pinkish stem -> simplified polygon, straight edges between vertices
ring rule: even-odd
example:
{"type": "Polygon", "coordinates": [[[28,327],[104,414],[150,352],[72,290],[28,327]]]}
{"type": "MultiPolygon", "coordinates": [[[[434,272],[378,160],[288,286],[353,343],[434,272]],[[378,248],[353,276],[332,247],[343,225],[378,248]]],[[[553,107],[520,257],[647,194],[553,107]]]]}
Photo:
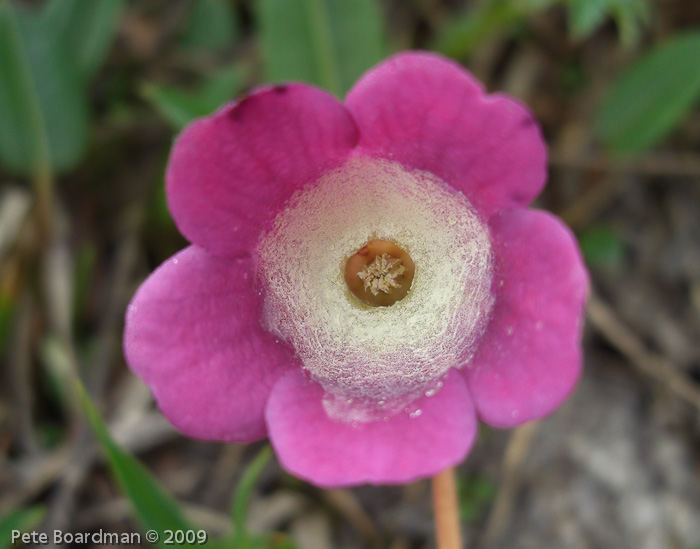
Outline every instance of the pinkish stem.
{"type": "Polygon", "coordinates": [[[437,545],[437,549],[464,549],[462,544],[457,497],[454,468],[450,467],[435,475],[432,479],[432,487],[437,545]]]}

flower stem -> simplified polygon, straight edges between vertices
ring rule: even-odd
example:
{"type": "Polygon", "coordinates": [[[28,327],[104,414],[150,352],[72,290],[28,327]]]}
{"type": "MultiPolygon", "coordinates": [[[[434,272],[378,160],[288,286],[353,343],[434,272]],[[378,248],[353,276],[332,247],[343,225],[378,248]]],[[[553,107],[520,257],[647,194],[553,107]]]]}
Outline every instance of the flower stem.
{"type": "Polygon", "coordinates": [[[457,493],[454,468],[450,467],[435,475],[432,479],[432,486],[437,545],[438,549],[463,549],[461,535],[457,498],[457,493]]]}

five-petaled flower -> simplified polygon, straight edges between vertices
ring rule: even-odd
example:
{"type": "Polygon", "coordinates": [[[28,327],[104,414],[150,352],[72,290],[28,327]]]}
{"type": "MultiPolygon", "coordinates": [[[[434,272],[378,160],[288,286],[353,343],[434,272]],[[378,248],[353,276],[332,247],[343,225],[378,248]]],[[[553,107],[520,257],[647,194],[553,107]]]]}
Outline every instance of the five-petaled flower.
{"type": "Polygon", "coordinates": [[[321,486],[406,482],[433,474],[464,459],[474,441],[478,419],[496,427],[510,427],[551,413],[570,393],[580,373],[582,314],[588,279],[574,238],[558,219],[545,212],[525,209],[544,186],[547,154],[537,125],[526,109],[509,97],[485,94],[479,83],[455,63],[429,53],[404,53],[391,58],[363,76],[342,103],[323,91],[299,83],[263,88],[186,128],[175,144],[167,172],[167,196],[177,227],[193,244],[163,264],[143,283],[128,309],[124,346],[129,364],[151,388],[160,407],[174,425],[189,436],[224,441],[250,441],[269,436],[282,465],[292,473],[321,486]]]}

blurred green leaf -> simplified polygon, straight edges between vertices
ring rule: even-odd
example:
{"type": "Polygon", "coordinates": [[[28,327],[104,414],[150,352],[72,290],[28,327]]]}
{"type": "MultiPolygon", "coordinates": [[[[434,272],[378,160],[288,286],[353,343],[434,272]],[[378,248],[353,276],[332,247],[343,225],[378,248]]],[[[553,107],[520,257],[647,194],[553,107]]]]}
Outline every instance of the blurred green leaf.
{"type": "Polygon", "coordinates": [[[296,2],[285,0],[260,0],[257,4],[257,15],[260,27],[260,36],[266,71],[266,79],[272,81],[303,81],[323,87],[338,96],[342,96],[362,73],[383,58],[385,54],[385,43],[382,18],[377,1],[371,0],[301,0],[296,2]]]}
{"type": "Polygon", "coordinates": [[[79,162],[86,148],[89,125],[89,116],[87,92],[83,84],[83,79],[77,68],[74,56],[56,39],[48,23],[30,12],[20,13],[19,23],[31,75],[38,97],[48,142],[51,165],[56,173],[70,169],[79,162]]]}
{"type": "Polygon", "coordinates": [[[51,0],[43,11],[37,12],[19,8],[15,10],[7,0],[1,0],[0,13],[0,90],[0,161],[12,171],[26,175],[37,171],[37,166],[50,166],[54,172],[66,171],[80,161],[86,148],[89,125],[89,106],[86,86],[88,78],[99,66],[111,41],[114,29],[124,6],[124,0],[51,0]]]}
{"type": "Polygon", "coordinates": [[[239,25],[236,14],[229,0],[198,0],[192,4],[187,26],[181,40],[181,44],[186,48],[192,50],[204,50],[209,51],[221,49],[232,43],[239,37],[239,25]]]}
{"type": "Polygon", "coordinates": [[[45,25],[53,29],[53,33],[76,60],[79,71],[86,80],[96,72],[105,57],[126,4],[124,0],[50,0],[42,14],[42,18],[45,25]]]}
{"type": "Polygon", "coordinates": [[[606,16],[607,0],[569,0],[569,28],[571,33],[575,39],[579,39],[584,38],[591,34],[596,28],[602,24],[606,16]]]}
{"type": "Polygon", "coordinates": [[[642,28],[649,21],[651,14],[650,6],[647,0],[617,0],[611,7],[611,14],[618,27],[622,43],[628,48],[636,45],[639,41],[642,28]]]}
{"type": "Polygon", "coordinates": [[[535,14],[554,5],[567,4],[569,17],[569,27],[574,38],[579,39],[587,37],[609,17],[615,19],[624,43],[630,45],[637,42],[641,24],[648,19],[650,10],[648,0],[484,0],[455,17],[451,17],[445,27],[438,32],[433,48],[449,56],[460,59],[467,56],[486,40],[499,33],[505,32],[522,23],[535,14]]]}
{"type": "Polygon", "coordinates": [[[694,31],[675,37],[651,50],[618,79],[598,113],[597,126],[601,137],[610,148],[621,153],[633,153],[642,151],[658,142],[672,130],[700,97],[700,31],[694,31]]]}
{"type": "Polygon", "coordinates": [[[40,104],[19,30],[11,5],[5,0],[0,0],[0,83],[0,161],[13,171],[20,173],[30,173],[34,167],[41,163],[48,163],[48,146],[40,104]]]}
{"type": "Polygon", "coordinates": [[[54,171],[64,171],[74,166],[81,158],[86,146],[89,118],[87,95],[73,57],[56,37],[54,30],[42,17],[25,10],[13,11],[10,3],[3,1],[0,5],[0,73],[4,76],[0,81],[0,118],[3,122],[0,126],[0,160],[12,171],[24,174],[34,173],[39,165],[50,164],[54,171]]]}
{"type": "Polygon", "coordinates": [[[463,58],[469,55],[478,46],[487,39],[514,26],[534,14],[560,1],[561,0],[493,0],[484,2],[452,18],[439,33],[433,48],[446,55],[456,58],[463,58]]]}
{"type": "Polygon", "coordinates": [[[595,31],[609,16],[615,20],[620,32],[623,43],[630,46],[637,42],[642,23],[648,19],[650,10],[648,0],[567,0],[569,7],[569,26],[574,39],[581,39],[585,38],[595,31]]]}
{"type": "MultiPolygon", "coordinates": [[[[155,530],[161,534],[166,530],[196,530],[185,519],[176,501],[162,488],[158,482],[139,461],[119,446],[113,439],[82,385],[76,380],[77,389],[82,405],[94,432],[99,440],[105,452],[111,468],[125,493],[131,502],[138,518],[145,529],[155,530]]],[[[162,534],[158,546],[166,547],[162,534]]]]}
{"type": "Polygon", "coordinates": [[[20,509],[10,512],[0,519],[0,549],[7,549],[18,546],[18,543],[12,544],[12,540],[11,535],[13,530],[18,530],[22,532],[26,532],[31,530],[37,526],[43,519],[46,509],[40,506],[35,506],[24,509],[20,509]]]}
{"type": "Polygon", "coordinates": [[[196,118],[210,114],[227,102],[233,99],[242,89],[247,77],[248,69],[239,64],[231,66],[225,67],[205,81],[196,92],[187,92],[171,86],[159,86],[151,84],[145,85],[142,91],[144,97],[179,131],[196,118]]]}
{"type": "Polygon", "coordinates": [[[596,225],[581,234],[579,240],[582,252],[588,265],[599,267],[614,267],[620,264],[624,256],[624,247],[622,242],[616,232],[610,227],[606,225],[596,225]]]}

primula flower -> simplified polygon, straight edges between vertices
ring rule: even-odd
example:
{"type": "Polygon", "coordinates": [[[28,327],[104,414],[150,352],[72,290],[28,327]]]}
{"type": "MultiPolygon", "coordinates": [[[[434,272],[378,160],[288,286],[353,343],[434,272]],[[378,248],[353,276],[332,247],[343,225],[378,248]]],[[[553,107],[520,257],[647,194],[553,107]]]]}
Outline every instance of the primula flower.
{"type": "Polygon", "coordinates": [[[319,486],[406,482],[435,473],[464,459],[473,444],[479,419],[495,427],[510,427],[549,414],[570,393],[580,373],[580,341],[587,277],[574,238],[558,219],[545,212],[525,209],[544,186],[547,156],[538,126],[524,106],[501,94],[486,95],[478,82],[456,64],[432,53],[399,54],[366,73],[350,92],[344,104],[324,91],[300,83],[263,88],[188,127],[176,141],[167,170],[167,196],[177,227],[193,244],[166,262],[142,284],[127,312],[125,348],[129,365],[149,384],[162,411],[179,430],[193,437],[225,441],[251,441],[268,436],[284,468],[319,486]]]}

